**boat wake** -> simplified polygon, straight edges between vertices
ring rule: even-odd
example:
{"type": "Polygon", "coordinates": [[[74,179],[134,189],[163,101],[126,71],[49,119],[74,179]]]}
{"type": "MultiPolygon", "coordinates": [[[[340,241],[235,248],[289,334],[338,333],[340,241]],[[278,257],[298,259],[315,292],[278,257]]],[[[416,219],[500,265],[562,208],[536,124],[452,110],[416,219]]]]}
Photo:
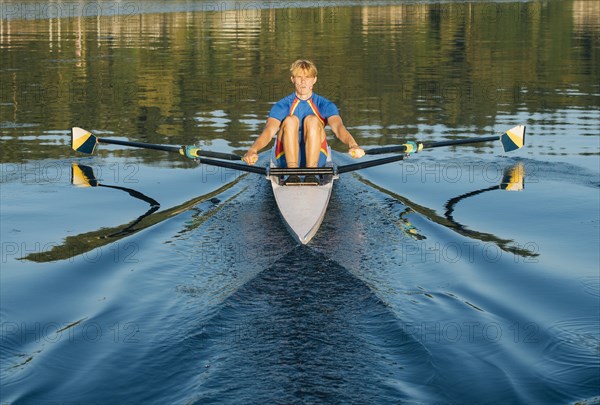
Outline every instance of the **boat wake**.
{"type": "Polygon", "coordinates": [[[282,403],[310,403],[325,401],[364,403],[373,399],[384,402],[411,398],[410,393],[430,383],[434,375],[430,355],[421,344],[404,331],[402,323],[370,289],[337,263],[307,246],[297,246],[239,289],[220,305],[215,315],[196,327],[200,331],[184,343],[203,368],[198,377],[195,402],[202,403],[214,401],[269,402],[275,398],[282,403]]]}

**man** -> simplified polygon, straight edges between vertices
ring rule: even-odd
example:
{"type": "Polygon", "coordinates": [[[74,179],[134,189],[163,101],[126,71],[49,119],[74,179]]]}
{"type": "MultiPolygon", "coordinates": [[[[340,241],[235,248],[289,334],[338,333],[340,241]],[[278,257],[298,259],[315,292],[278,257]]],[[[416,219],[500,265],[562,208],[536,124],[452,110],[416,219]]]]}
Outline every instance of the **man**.
{"type": "Polygon", "coordinates": [[[291,80],[295,87],[295,92],[278,101],[271,109],[264,129],[242,159],[249,164],[255,164],[258,158],[258,152],[270,143],[271,139],[277,134],[276,158],[280,167],[316,167],[325,165],[328,151],[326,138],[325,127],[328,123],[335,136],[349,147],[349,154],[356,159],[364,156],[365,152],[357,143],[344,125],[335,104],[325,98],[313,93],[313,87],[317,80],[317,68],[310,60],[297,60],[290,66],[291,80]]]}

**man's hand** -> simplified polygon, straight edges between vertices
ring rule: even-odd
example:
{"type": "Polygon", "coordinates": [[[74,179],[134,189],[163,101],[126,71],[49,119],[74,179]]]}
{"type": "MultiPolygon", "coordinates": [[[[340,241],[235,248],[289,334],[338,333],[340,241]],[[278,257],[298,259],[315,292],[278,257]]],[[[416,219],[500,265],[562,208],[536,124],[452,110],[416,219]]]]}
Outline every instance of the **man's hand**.
{"type": "Polygon", "coordinates": [[[350,146],[349,151],[348,153],[354,158],[360,158],[364,156],[365,155],[365,151],[362,148],[355,144],[355,145],[350,146]]]}
{"type": "Polygon", "coordinates": [[[242,157],[242,160],[246,163],[250,165],[254,165],[257,161],[258,160],[258,156],[257,152],[251,149],[242,157]]]}

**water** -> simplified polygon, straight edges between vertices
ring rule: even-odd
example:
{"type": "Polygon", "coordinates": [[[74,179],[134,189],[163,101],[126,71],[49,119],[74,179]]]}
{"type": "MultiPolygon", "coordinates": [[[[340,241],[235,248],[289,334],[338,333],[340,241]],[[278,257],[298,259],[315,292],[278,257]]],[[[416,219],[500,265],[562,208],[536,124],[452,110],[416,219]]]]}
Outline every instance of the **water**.
{"type": "MultiPolygon", "coordinates": [[[[0,139],[1,145],[0,402],[10,404],[83,403],[398,403],[591,404],[600,402],[600,275],[599,271],[600,207],[600,7],[593,1],[507,2],[209,2],[0,2],[0,139]],[[405,139],[438,140],[496,134],[522,123],[527,126],[526,148],[506,155],[496,143],[421,151],[403,162],[340,176],[322,227],[308,246],[297,246],[280,221],[267,181],[259,177],[208,167],[165,153],[101,145],[93,158],[69,150],[69,128],[78,125],[106,137],[178,145],[198,143],[205,149],[242,153],[260,131],[271,103],[292,91],[286,67],[297,57],[311,57],[320,68],[316,91],[336,102],[349,129],[365,148],[402,143],[405,139]],[[72,186],[72,172],[92,170],[100,185],[86,188],[72,186]],[[524,174],[523,191],[503,191],[504,174],[524,174]]],[[[342,145],[330,136],[336,162],[349,162],[342,145]]]]}

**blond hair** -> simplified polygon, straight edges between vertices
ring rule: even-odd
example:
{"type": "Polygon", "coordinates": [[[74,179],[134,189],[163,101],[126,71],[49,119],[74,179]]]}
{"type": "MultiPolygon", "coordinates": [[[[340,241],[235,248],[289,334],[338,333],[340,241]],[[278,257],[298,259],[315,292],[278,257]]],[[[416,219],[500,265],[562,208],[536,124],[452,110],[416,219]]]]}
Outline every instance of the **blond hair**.
{"type": "Polygon", "coordinates": [[[317,77],[317,70],[316,66],[312,61],[308,60],[304,60],[300,59],[293,62],[290,68],[290,71],[293,77],[300,71],[305,72],[308,77],[317,77]]]}

